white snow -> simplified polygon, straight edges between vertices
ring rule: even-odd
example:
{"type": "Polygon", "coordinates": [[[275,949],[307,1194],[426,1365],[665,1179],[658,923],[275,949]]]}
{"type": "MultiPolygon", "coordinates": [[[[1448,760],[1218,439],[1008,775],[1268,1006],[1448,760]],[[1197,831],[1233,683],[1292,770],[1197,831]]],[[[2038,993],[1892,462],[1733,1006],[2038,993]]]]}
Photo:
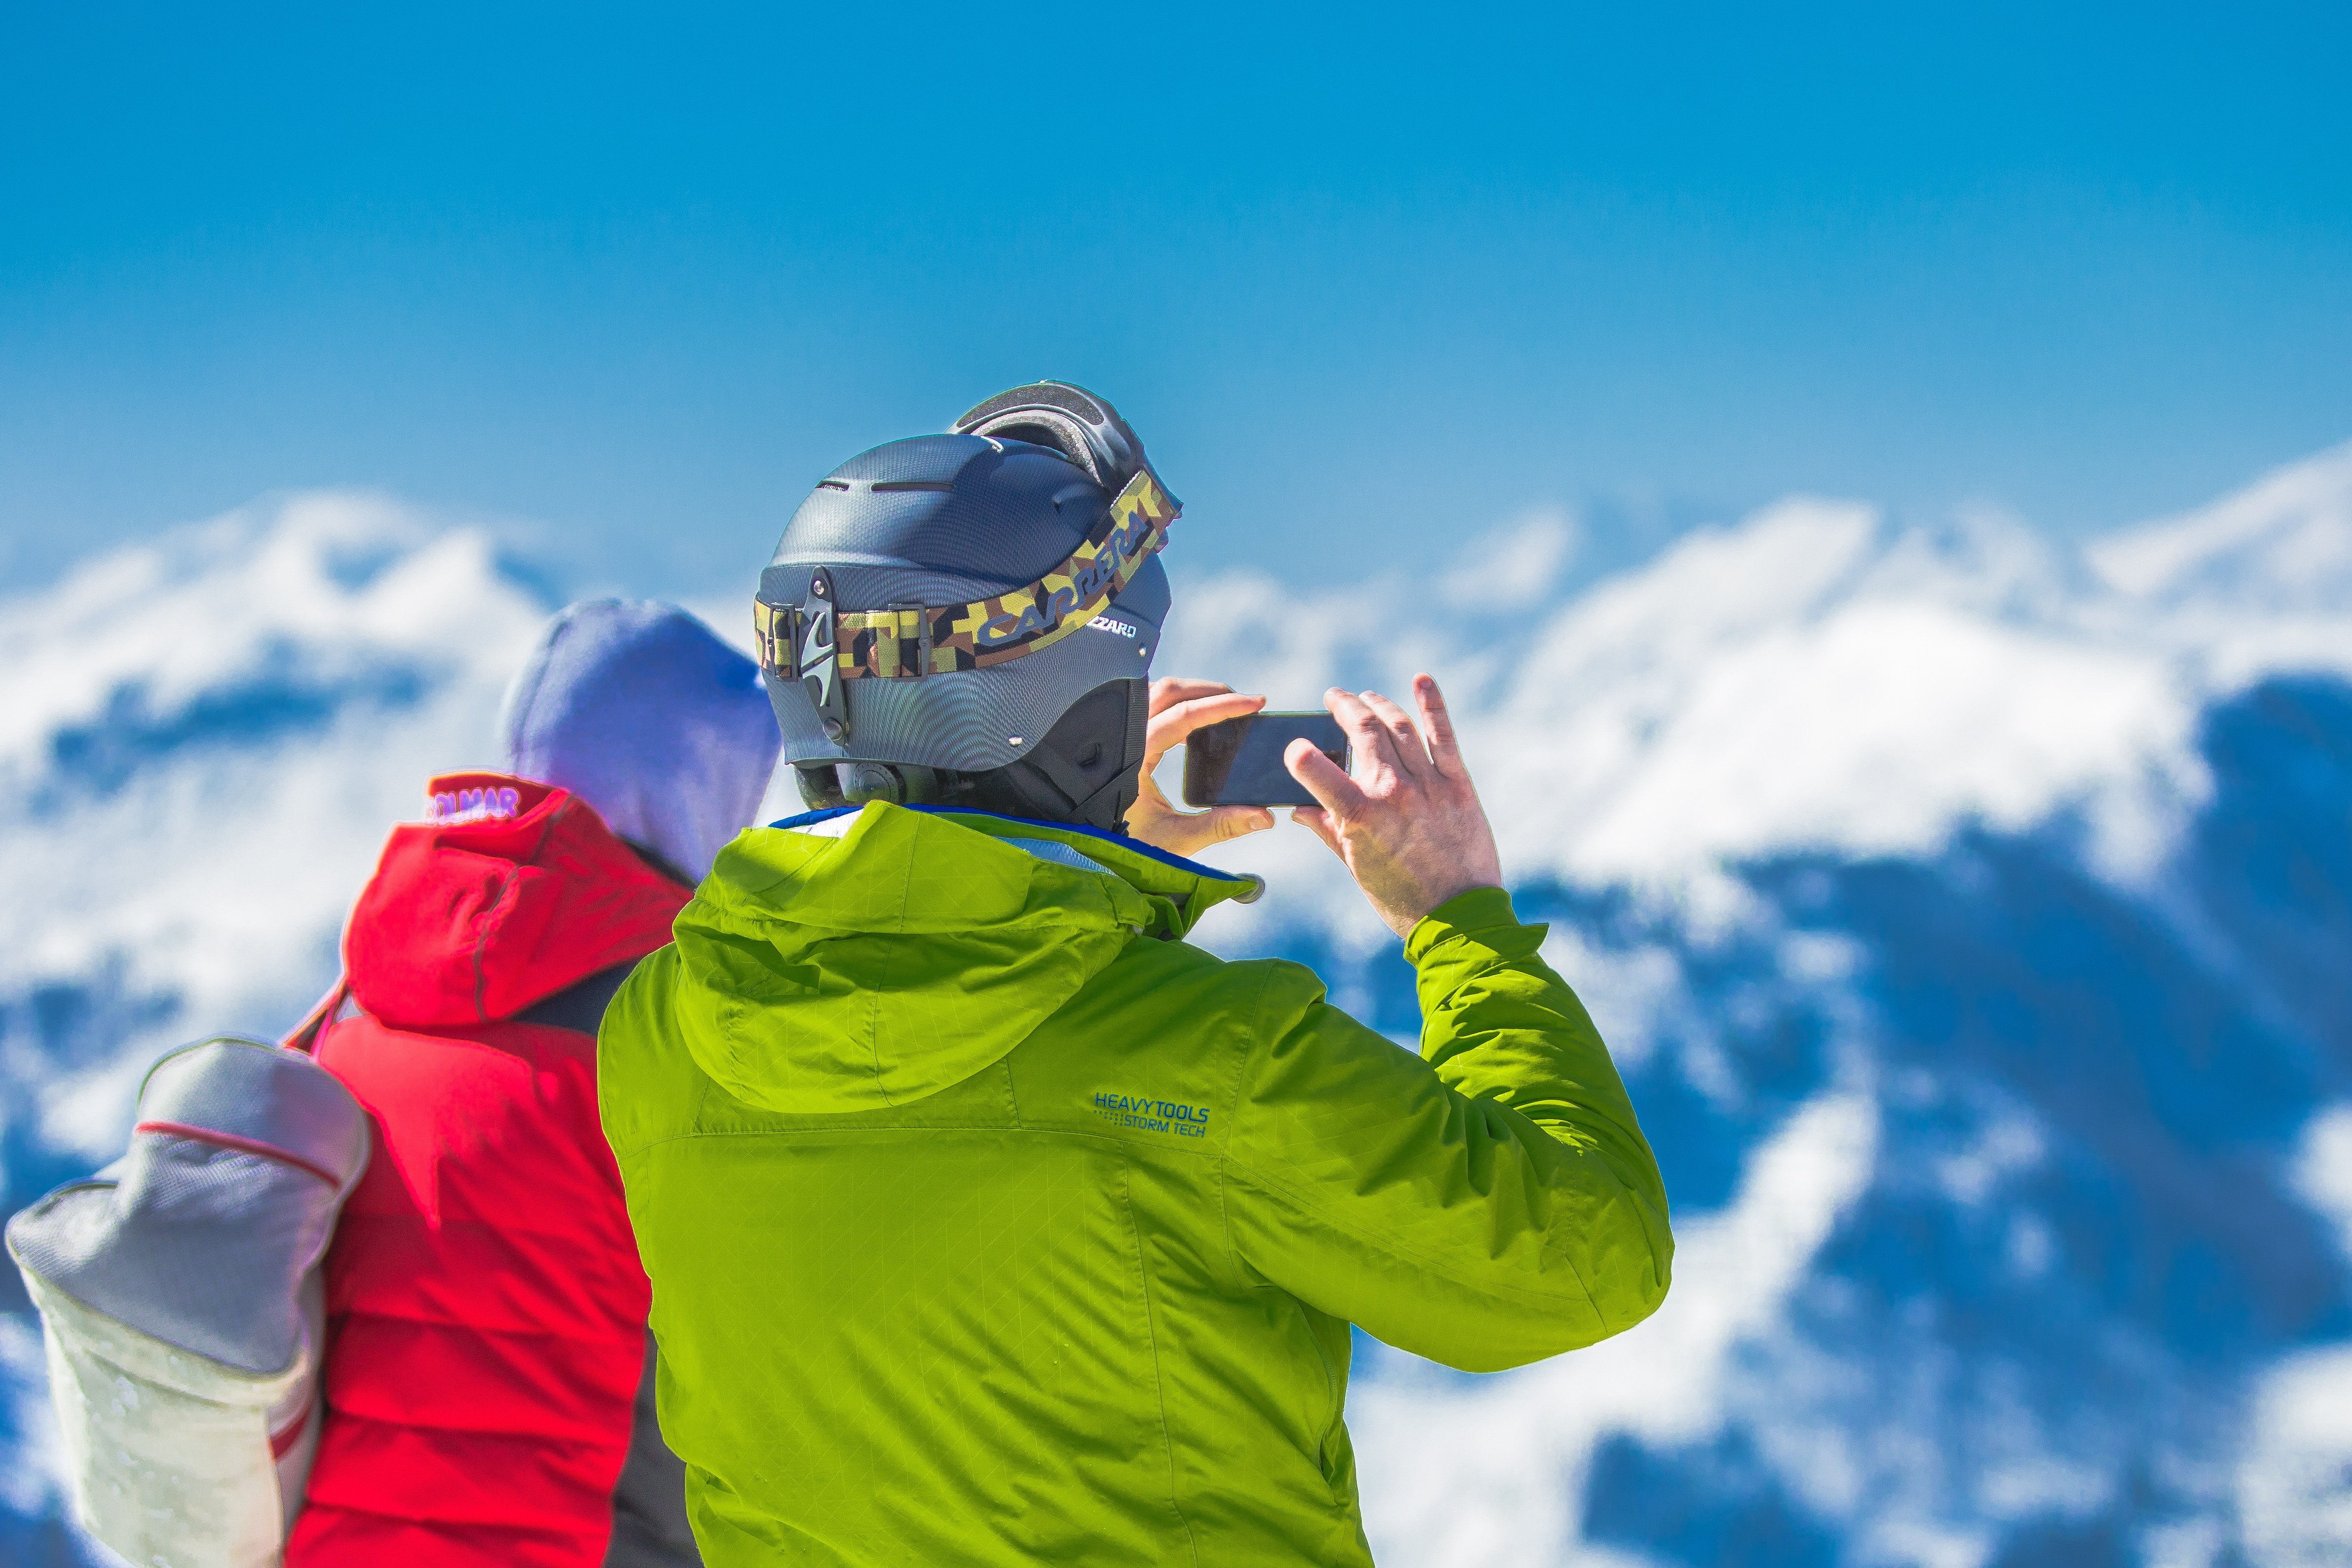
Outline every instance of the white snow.
{"type": "MultiPolygon", "coordinates": [[[[1455,703],[1465,748],[1514,877],[1665,889],[1698,914],[1738,908],[1718,871],[1747,859],[1811,851],[1841,857],[1932,856],[1962,827],[2022,831],[2066,811],[2080,813],[2098,868],[2124,880],[2146,874],[2210,785],[2194,752],[2198,715],[2215,700],[2280,671],[2352,671],[2352,566],[2336,577],[2317,570],[2352,542],[2352,445],[2295,465],[2186,518],[2098,541],[2075,565],[2012,521],[1973,516],[1942,531],[1897,531],[1855,503],[1792,499],[1727,528],[1689,534],[1654,561],[1563,603],[1530,604],[1499,548],[1487,613],[1446,593],[1433,597],[1401,576],[1297,591],[1244,572],[1182,579],[1160,671],[1207,674],[1288,707],[1316,706],[1333,682],[1402,692],[1417,668],[1436,674],[1455,703]]],[[[1265,914],[1221,913],[1208,929],[1214,940],[1247,947],[1247,928],[1307,919],[1355,947],[1381,939],[1327,853],[1287,826],[1213,850],[1205,858],[1270,879],[1265,914]]]]}
{"type": "Polygon", "coordinates": [[[2352,1263],[2352,1103],[2341,1102],[2319,1109],[2304,1126],[2289,1173],[2291,1190],[2332,1225],[2339,1249],[2347,1263],[2352,1263]]]}
{"type": "Polygon", "coordinates": [[[2189,513],[2125,531],[2094,543],[2085,553],[2094,570],[2118,591],[2137,598],[2214,603],[2239,611],[2255,609],[2340,617],[2352,590],[2352,441],[2280,469],[2231,495],[2189,513]]]}
{"type": "Polygon", "coordinates": [[[2352,1488],[2345,1480],[2352,1472],[2352,1345],[2335,1345],[2303,1352],[2280,1362],[2262,1382],[2248,1425],[2248,1441],[2238,1468],[2237,1500],[2250,1552],[2262,1568],[2332,1568],[2352,1560],[2352,1488]]]}

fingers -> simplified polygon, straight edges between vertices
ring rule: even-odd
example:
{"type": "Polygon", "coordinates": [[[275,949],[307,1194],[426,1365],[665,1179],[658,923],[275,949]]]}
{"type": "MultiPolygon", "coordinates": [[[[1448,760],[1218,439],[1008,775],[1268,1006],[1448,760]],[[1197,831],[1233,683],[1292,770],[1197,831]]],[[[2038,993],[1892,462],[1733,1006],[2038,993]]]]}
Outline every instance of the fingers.
{"type": "Polygon", "coordinates": [[[1177,702],[1153,714],[1150,727],[1152,744],[1159,744],[1165,736],[1168,746],[1177,743],[1194,731],[1206,725],[1260,710],[1267,700],[1263,696],[1229,693],[1209,693],[1177,702]]]}
{"type": "Polygon", "coordinates": [[[1285,764],[1294,778],[1314,796],[1323,810],[1343,819],[1362,811],[1367,799],[1357,783],[1304,737],[1293,740],[1285,752],[1285,764]]]}
{"type": "MultiPolygon", "coordinates": [[[[1335,687],[1326,693],[1326,707],[1349,736],[1353,752],[1353,774],[1358,781],[1377,785],[1384,774],[1402,774],[1403,766],[1395,754],[1393,740],[1386,727],[1358,695],[1335,687]]],[[[1308,781],[1295,766],[1292,771],[1303,784],[1308,781]]]]}
{"type": "Polygon", "coordinates": [[[1230,805],[1195,814],[1175,813],[1161,797],[1155,799],[1140,798],[1129,814],[1127,830],[1130,837],[1169,853],[1190,856],[1220,843],[1274,827],[1274,814],[1262,807],[1230,805]]]}
{"type": "MultiPolygon", "coordinates": [[[[1147,773],[1168,752],[1202,727],[1260,710],[1265,704],[1263,696],[1233,693],[1220,687],[1158,707],[1159,692],[1155,686],[1155,707],[1148,725],[1146,750],[1147,773]]],[[[1213,683],[1192,683],[1208,689],[1213,683]]],[[[1158,685],[1169,686],[1178,684],[1170,680],[1158,685]]]]}
{"type": "Polygon", "coordinates": [[[1374,717],[1387,731],[1402,772],[1409,777],[1425,777],[1431,771],[1424,738],[1412,719],[1395,702],[1377,692],[1368,691],[1362,694],[1362,700],[1374,717]]]}
{"type": "Polygon", "coordinates": [[[1263,696],[1235,693],[1223,683],[1187,678],[1163,678],[1150,684],[1146,744],[1137,799],[1129,816],[1129,830],[1137,839],[1174,854],[1187,854],[1275,826],[1273,815],[1263,807],[1224,806],[1190,815],[1176,810],[1152,776],[1170,751],[1203,727],[1260,710],[1266,701],[1263,696]]]}
{"type": "Polygon", "coordinates": [[[1423,728],[1428,736],[1430,756],[1436,771],[1447,778],[1467,780],[1467,771],[1439,683],[1423,672],[1413,679],[1413,692],[1423,728]]]}
{"type": "Polygon", "coordinates": [[[1179,702],[1203,697],[1230,693],[1233,688],[1223,683],[1192,678],[1168,677],[1153,681],[1150,686],[1149,712],[1154,716],[1179,702]]]}

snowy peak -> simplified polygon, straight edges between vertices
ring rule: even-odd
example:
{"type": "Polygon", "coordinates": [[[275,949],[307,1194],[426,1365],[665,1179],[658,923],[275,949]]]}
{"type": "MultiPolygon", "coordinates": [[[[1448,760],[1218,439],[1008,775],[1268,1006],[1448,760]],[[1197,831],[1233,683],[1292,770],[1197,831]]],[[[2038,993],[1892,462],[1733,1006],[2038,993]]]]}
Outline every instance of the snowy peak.
{"type": "Polygon", "coordinates": [[[84,758],[136,745],[257,737],[274,712],[288,722],[324,718],[358,698],[403,708],[472,672],[502,671],[515,664],[543,612],[528,593],[501,575],[483,535],[446,527],[380,497],[332,492],[297,495],[229,514],[88,562],[50,591],[0,605],[0,765],[26,788],[84,758]]]}
{"type": "MultiPolygon", "coordinates": [[[[2322,569],[2352,531],[2352,445],[2274,475],[2201,512],[2072,552],[1994,514],[1899,530],[1859,503],[1799,497],[1681,539],[1650,563],[1581,590],[1470,605],[1436,615],[1423,586],[1396,577],[1300,592],[1245,573],[1181,583],[1163,670],[1215,675],[1302,707],[1333,683],[1397,691],[1422,668],[1446,685],[1515,874],[1580,884],[1697,887],[1728,866],[1781,854],[1929,855],[1970,826],[2012,834],[2068,813],[2086,826],[2094,863],[2126,880],[2146,874],[2210,785],[2193,743],[2199,715],[2210,702],[2282,672],[2352,670],[2352,586],[2329,600],[2322,569]]],[[[1265,875],[1370,942],[1334,870],[1276,833],[1229,846],[1217,858],[1265,875]]],[[[1566,535],[1553,533],[1526,581],[1541,585],[1566,535]]]]}
{"type": "Polygon", "coordinates": [[[2178,603],[2224,604],[2242,610],[2340,614],[2352,605],[2352,441],[2268,474],[2241,490],[2189,513],[2130,529],[2099,541],[2085,552],[2091,565],[2108,584],[2125,595],[2178,603]]]}

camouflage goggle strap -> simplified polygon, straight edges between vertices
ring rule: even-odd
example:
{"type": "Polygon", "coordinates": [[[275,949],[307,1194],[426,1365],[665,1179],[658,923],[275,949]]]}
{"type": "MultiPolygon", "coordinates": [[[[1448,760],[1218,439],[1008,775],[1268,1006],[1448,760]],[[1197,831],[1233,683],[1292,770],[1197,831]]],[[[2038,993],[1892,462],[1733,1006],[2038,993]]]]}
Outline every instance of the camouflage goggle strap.
{"type": "MultiPolygon", "coordinates": [[[[1181,510],[1147,469],[1130,479],[1079,548],[1043,578],[1023,588],[976,602],[947,606],[895,606],[877,611],[833,613],[831,643],[838,679],[902,679],[988,668],[1036,652],[1084,626],[1110,604],[1149,558],[1166,545],[1167,531],[1181,510]]],[[[802,663],[794,623],[808,613],[754,600],[755,637],[765,666],[782,680],[795,678],[802,663]]]]}

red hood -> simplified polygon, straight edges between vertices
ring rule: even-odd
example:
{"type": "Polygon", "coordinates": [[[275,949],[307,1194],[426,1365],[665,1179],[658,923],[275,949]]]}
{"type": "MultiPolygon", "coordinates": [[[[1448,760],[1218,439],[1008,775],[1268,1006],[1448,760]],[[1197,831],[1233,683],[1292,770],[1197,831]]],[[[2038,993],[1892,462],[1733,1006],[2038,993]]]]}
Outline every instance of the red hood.
{"type": "Polygon", "coordinates": [[[353,911],[343,946],[352,994],[368,1014],[394,1027],[461,1026],[505,1019],[602,970],[643,955],[669,942],[671,922],[690,896],[687,889],[650,868],[585,803],[561,788],[497,773],[447,774],[431,781],[436,819],[395,827],[353,911]]]}

